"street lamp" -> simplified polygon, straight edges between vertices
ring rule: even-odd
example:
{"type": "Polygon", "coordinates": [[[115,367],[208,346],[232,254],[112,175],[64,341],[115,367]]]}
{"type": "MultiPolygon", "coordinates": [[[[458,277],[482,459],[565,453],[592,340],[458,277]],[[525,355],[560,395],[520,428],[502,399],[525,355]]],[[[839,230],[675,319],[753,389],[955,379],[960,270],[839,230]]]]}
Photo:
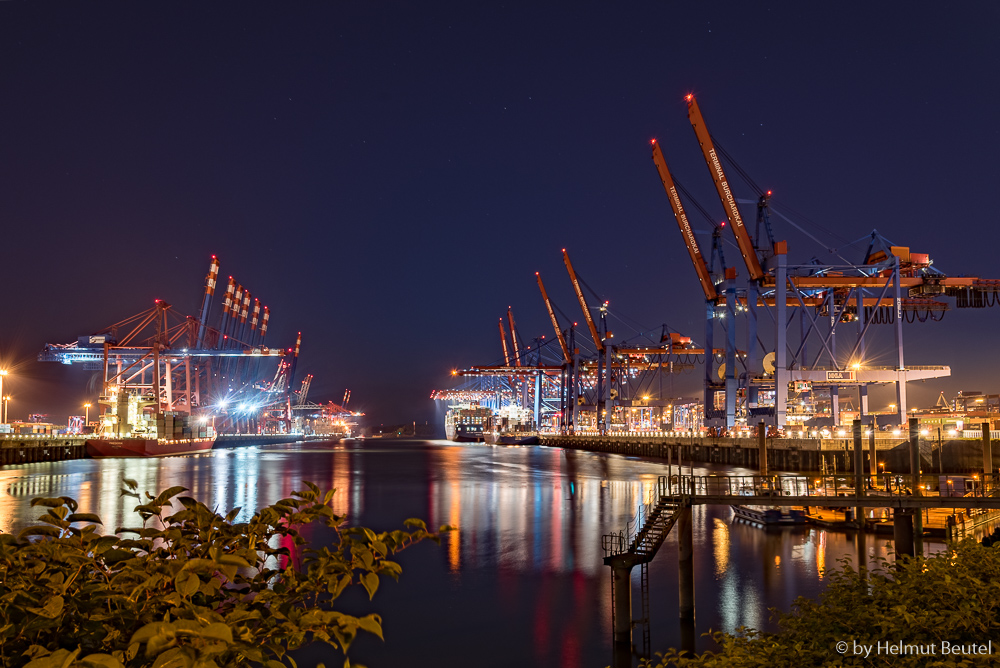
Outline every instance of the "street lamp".
{"type": "MultiPolygon", "coordinates": [[[[3,397],[3,381],[4,377],[8,374],[8,370],[4,369],[0,369],[0,397],[3,397]]],[[[0,415],[0,423],[6,423],[5,415],[0,415]]]]}
{"type": "Polygon", "coordinates": [[[90,403],[85,403],[84,405],[86,413],[85,422],[85,427],[89,426],[89,408],[90,408],[92,404],[90,403]]]}
{"type": "Polygon", "coordinates": [[[3,418],[2,423],[6,424],[8,413],[8,404],[12,397],[8,395],[2,397],[3,401],[3,412],[2,410],[3,418]]]}

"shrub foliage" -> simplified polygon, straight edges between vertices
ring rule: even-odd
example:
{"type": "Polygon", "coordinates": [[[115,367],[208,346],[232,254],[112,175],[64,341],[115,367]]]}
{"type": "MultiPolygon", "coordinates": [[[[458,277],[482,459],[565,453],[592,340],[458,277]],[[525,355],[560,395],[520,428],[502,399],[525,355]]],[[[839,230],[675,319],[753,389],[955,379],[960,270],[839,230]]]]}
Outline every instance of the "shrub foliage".
{"type": "Polygon", "coordinates": [[[831,581],[818,600],[799,598],[789,612],[776,612],[779,631],[774,634],[743,628],[736,634],[717,633],[713,635],[721,650],[683,658],[673,649],[645,666],[692,668],[798,668],[802,666],[970,666],[995,661],[1000,645],[1000,550],[967,539],[927,559],[906,559],[895,566],[885,561],[877,571],[857,570],[845,559],[839,568],[827,573],[831,581]],[[994,657],[940,653],[941,645],[984,646],[992,639],[994,657]],[[878,643],[937,648],[934,655],[878,652],[878,643]],[[855,649],[856,645],[872,647],[870,654],[855,649]],[[849,643],[837,650],[839,642],[849,643]]]}
{"type": "Polygon", "coordinates": [[[314,484],[255,513],[247,523],[234,523],[239,507],[222,516],[190,497],[180,496],[187,489],[177,486],[141,500],[134,481],[126,480],[122,494],[139,498],[140,527],[118,528],[115,535],[101,535],[99,516],[77,512],[77,502],[69,497],[33,499],[32,505],[46,508],[39,522],[16,535],[0,534],[0,658],[2,665],[35,668],[101,667],[205,668],[254,664],[275,668],[294,662],[287,652],[313,641],[323,641],[346,652],[360,631],[383,637],[379,614],[357,617],[334,610],[335,599],[350,585],[360,585],[373,597],[383,576],[397,579],[401,570],[391,555],[424,539],[439,540],[420,520],[407,519],[402,530],[378,533],[366,528],[350,527],[329,506],[334,491],[324,493],[314,484]],[[318,522],[334,530],[331,547],[310,548],[298,527],[318,522]]]}

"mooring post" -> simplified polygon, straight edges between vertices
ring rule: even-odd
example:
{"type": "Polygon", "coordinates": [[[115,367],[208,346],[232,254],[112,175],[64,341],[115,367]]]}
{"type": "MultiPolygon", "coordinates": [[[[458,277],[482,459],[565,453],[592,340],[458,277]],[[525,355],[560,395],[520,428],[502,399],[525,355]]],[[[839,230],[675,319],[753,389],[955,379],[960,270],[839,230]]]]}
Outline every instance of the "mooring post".
{"type": "Polygon", "coordinates": [[[914,513],[913,509],[893,508],[894,540],[895,555],[897,560],[904,556],[914,557],[914,527],[913,523],[914,513]]]}
{"type": "Polygon", "coordinates": [[[876,440],[877,425],[873,419],[869,435],[869,476],[878,476],[877,463],[876,440]]]}
{"type": "Polygon", "coordinates": [[[761,475],[764,476],[768,476],[768,467],[766,441],[766,429],[764,421],[760,421],[758,425],[758,439],[759,461],[759,467],[761,475]]]}
{"type": "MultiPolygon", "coordinates": [[[[912,496],[922,496],[920,480],[919,437],[919,418],[909,418],[909,450],[911,475],[913,479],[912,486],[912,496]]],[[[922,515],[919,509],[913,515],[912,526],[913,540],[916,547],[916,552],[919,556],[923,556],[923,549],[922,540],[923,536],[922,521],[922,515]]]]}
{"type": "MultiPolygon", "coordinates": [[[[862,435],[862,423],[860,419],[854,419],[853,424],[854,456],[855,488],[855,496],[859,501],[865,494],[865,479],[863,462],[864,454],[862,435]]],[[[865,509],[858,501],[855,507],[855,521],[863,532],[865,525],[865,509]]]]}
{"type": "Polygon", "coordinates": [[[981,424],[982,432],[982,442],[984,477],[983,478],[983,489],[985,490],[988,481],[993,472],[991,446],[990,431],[990,422],[985,422],[981,424]]]}
{"type": "Polygon", "coordinates": [[[694,620],[695,616],[693,557],[692,509],[689,501],[684,501],[677,520],[676,527],[678,538],[678,581],[679,603],[679,615],[682,620],[694,620]]]}
{"type": "Polygon", "coordinates": [[[616,559],[616,563],[611,564],[612,572],[614,603],[614,619],[613,640],[616,647],[622,645],[631,648],[632,638],[631,574],[632,565],[621,559],[616,559]]]}

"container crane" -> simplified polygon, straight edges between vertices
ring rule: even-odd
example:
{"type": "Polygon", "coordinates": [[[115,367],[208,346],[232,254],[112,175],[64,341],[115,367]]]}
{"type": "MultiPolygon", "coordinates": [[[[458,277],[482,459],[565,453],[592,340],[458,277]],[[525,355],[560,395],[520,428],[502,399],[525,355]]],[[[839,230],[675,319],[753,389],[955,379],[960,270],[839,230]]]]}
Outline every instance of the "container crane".
{"type": "Polygon", "coordinates": [[[307,374],[303,380],[300,389],[297,393],[297,398],[296,405],[301,406],[305,405],[313,376],[312,374],[307,374]]]}
{"type": "Polygon", "coordinates": [[[559,343],[563,354],[563,359],[566,364],[572,364],[572,357],[563,333],[559,327],[557,319],[541,278],[539,272],[535,272],[537,282],[539,287],[559,343]]]}

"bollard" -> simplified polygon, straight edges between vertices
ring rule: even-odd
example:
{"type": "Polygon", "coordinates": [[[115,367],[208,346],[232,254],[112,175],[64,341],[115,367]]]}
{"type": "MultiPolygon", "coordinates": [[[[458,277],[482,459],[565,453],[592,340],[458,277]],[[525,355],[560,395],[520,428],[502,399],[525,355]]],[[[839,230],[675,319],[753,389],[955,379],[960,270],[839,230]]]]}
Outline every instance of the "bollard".
{"type": "Polygon", "coordinates": [[[766,441],[766,429],[764,421],[760,421],[758,425],[758,435],[759,465],[760,473],[764,476],[768,475],[768,467],[766,441]]]}
{"type": "Polygon", "coordinates": [[[874,476],[878,475],[877,464],[876,441],[876,434],[877,426],[873,419],[872,427],[869,433],[869,450],[870,454],[869,459],[869,475],[874,476]]]}
{"type": "Polygon", "coordinates": [[[612,573],[614,593],[614,621],[613,638],[615,646],[622,645],[631,647],[632,637],[631,594],[631,573],[632,565],[620,561],[612,565],[612,573]]]}
{"type": "Polygon", "coordinates": [[[982,432],[983,474],[984,472],[983,483],[984,488],[987,483],[988,477],[993,473],[990,433],[990,422],[985,422],[981,424],[982,432]]]}
{"type": "MultiPolygon", "coordinates": [[[[859,500],[865,493],[865,482],[863,462],[864,456],[862,437],[862,423],[860,419],[854,419],[853,424],[854,456],[855,488],[855,497],[859,500]]],[[[864,508],[858,503],[855,507],[855,520],[859,526],[863,529],[865,525],[864,508]]]]}
{"type": "Polygon", "coordinates": [[[912,509],[893,508],[894,542],[895,553],[897,561],[904,556],[914,557],[914,529],[913,522],[914,514],[912,509]]]}
{"type": "MultiPolygon", "coordinates": [[[[913,479],[912,486],[912,495],[921,497],[919,450],[919,418],[909,418],[909,437],[910,471],[913,479]]],[[[923,536],[922,517],[921,512],[913,514],[912,525],[912,533],[918,555],[923,556],[923,547],[922,540],[923,536]]]]}
{"type": "Polygon", "coordinates": [[[685,503],[681,510],[677,520],[676,529],[678,533],[678,575],[679,615],[682,620],[694,620],[695,614],[693,561],[692,512],[690,503],[685,503]]]}

